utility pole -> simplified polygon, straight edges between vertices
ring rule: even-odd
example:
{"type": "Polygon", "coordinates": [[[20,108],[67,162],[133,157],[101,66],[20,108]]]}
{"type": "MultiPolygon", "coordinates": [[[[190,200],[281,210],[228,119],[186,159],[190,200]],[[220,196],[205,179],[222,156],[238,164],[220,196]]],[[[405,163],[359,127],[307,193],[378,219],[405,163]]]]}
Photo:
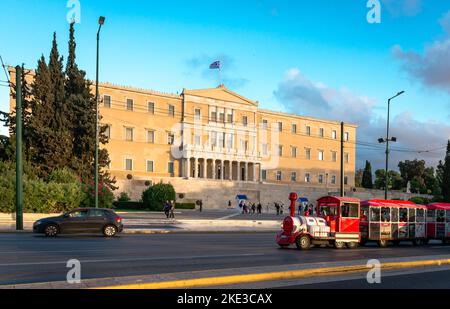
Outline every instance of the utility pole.
{"type": "Polygon", "coordinates": [[[343,197],[345,196],[345,182],[344,159],[344,122],[341,122],[341,146],[340,165],[340,196],[343,197]]]}
{"type": "Polygon", "coordinates": [[[20,66],[16,66],[16,230],[23,230],[23,177],[22,148],[22,69],[20,66]]]}
{"type": "Polygon", "coordinates": [[[99,52],[100,32],[101,28],[104,23],[105,19],[104,17],[99,17],[99,26],[97,34],[97,45],[96,68],[96,98],[95,96],[96,102],[96,133],[95,156],[95,169],[94,173],[95,181],[95,208],[98,208],[98,199],[99,191],[98,193],[99,179],[99,174],[98,176],[99,170],[98,162],[99,150],[99,52]]]}

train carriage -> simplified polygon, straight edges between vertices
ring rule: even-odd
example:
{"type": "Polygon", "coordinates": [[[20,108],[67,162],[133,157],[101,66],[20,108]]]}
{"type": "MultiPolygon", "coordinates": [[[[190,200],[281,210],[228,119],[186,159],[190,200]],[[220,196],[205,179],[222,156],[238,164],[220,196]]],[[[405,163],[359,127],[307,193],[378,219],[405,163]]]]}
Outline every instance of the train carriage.
{"type": "Polygon", "coordinates": [[[368,241],[376,241],[380,247],[386,247],[390,241],[397,245],[402,241],[413,241],[414,245],[419,245],[427,243],[426,222],[426,206],[418,205],[412,202],[397,200],[378,200],[374,199],[361,202],[360,227],[362,245],[368,241]]]}
{"type": "Polygon", "coordinates": [[[450,244],[450,203],[433,203],[428,205],[427,206],[427,219],[426,217],[427,225],[427,235],[428,239],[441,240],[445,244],[450,244]]]}

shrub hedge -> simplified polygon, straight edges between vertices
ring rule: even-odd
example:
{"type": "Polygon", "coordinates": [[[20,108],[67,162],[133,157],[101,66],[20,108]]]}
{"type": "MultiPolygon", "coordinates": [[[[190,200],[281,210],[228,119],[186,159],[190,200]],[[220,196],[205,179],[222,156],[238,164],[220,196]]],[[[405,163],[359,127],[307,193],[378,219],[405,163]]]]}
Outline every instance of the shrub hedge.
{"type": "Polygon", "coordinates": [[[165,184],[161,182],[150,187],[143,192],[142,196],[142,200],[145,208],[154,211],[163,211],[165,201],[176,201],[176,194],[174,188],[171,184],[165,184]]]}

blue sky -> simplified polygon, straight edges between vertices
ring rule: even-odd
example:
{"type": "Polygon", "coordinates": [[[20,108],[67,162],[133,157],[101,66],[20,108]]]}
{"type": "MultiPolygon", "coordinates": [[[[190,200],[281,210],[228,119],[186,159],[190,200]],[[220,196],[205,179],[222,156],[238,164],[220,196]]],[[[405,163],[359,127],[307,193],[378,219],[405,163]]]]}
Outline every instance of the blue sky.
{"type": "MultiPolygon", "coordinates": [[[[396,100],[392,107],[393,121],[399,122],[399,149],[433,149],[446,144],[445,140],[450,138],[450,83],[436,72],[435,60],[442,60],[442,47],[438,53],[432,46],[444,46],[444,57],[447,53],[450,31],[450,2],[440,0],[381,0],[381,24],[369,24],[366,19],[368,9],[365,0],[351,1],[309,0],[185,1],[129,1],[81,0],[81,23],[76,26],[79,65],[94,79],[95,69],[95,39],[98,15],[106,15],[106,23],[102,31],[101,80],[169,92],[176,92],[186,88],[203,88],[216,86],[219,82],[217,72],[207,70],[213,60],[223,60],[223,80],[229,88],[260,103],[263,108],[354,122],[362,126],[359,137],[363,141],[376,141],[376,137],[383,134],[386,109],[386,99],[401,89],[407,93],[396,100]],[[317,102],[305,102],[304,91],[315,93],[337,109],[327,110],[317,108],[317,102]],[[359,110],[357,112],[341,113],[345,109],[359,110]]],[[[21,0],[2,4],[0,23],[0,54],[7,64],[15,65],[23,62],[33,69],[40,54],[49,54],[52,33],[56,31],[61,52],[66,55],[69,24],[65,21],[69,9],[65,0],[21,0]],[[25,15],[16,27],[16,20],[19,15],[25,15]]],[[[423,157],[433,164],[444,155],[442,150],[434,154],[398,153],[398,159],[423,157]]],[[[373,151],[361,149],[358,153],[359,164],[367,158],[382,163],[373,151]]],[[[8,110],[8,93],[6,87],[0,87],[0,110],[8,110]]],[[[0,80],[5,80],[4,76],[0,71],[0,80]]],[[[448,61],[440,66],[450,66],[448,61]]]]}

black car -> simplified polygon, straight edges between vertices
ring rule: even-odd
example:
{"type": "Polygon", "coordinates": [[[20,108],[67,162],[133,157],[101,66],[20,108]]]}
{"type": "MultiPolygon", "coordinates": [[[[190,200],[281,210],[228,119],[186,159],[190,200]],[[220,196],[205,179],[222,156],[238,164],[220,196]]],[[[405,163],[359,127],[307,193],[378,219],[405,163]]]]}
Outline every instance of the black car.
{"type": "Polygon", "coordinates": [[[85,208],[71,211],[60,216],[41,219],[35,222],[33,226],[33,233],[39,233],[47,235],[45,236],[53,237],[59,234],[90,233],[103,233],[104,236],[109,237],[113,237],[118,233],[122,232],[123,228],[122,218],[113,211],[109,209],[85,208]]]}

